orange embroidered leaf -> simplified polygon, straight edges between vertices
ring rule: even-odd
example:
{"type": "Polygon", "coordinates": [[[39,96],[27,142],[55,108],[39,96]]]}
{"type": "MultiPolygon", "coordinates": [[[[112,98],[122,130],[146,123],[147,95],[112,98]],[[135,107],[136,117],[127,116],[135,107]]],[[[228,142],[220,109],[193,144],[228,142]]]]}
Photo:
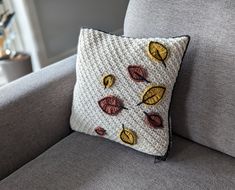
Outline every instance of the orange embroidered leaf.
{"type": "Polygon", "coordinates": [[[154,128],[163,128],[162,119],[160,115],[158,113],[154,112],[149,113],[145,112],[144,111],[145,117],[145,121],[148,126],[154,128]]]}
{"type": "Polygon", "coordinates": [[[146,79],[147,77],[147,71],[145,69],[138,65],[131,65],[129,66],[128,67],[128,71],[130,76],[134,81],[139,82],[144,82],[151,83],[146,79]]]}
{"type": "Polygon", "coordinates": [[[133,145],[137,143],[137,137],[135,132],[129,129],[125,128],[124,129],[124,124],[123,127],[122,132],[121,130],[119,137],[120,135],[120,138],[123,142],[128,144],[133,145]]]}
{"type": "Polygon", "coordinates": [[[106,134],[106,130],[103,128],[98,126],[98,127],[95,128],[95,131],[98,135],[103,136],[106,134]]]}
{"type": "Polygon", "coordinates": [[[151,59],[156,62],[158,62],[158,61],[162,62],[162,63],[166,68],[165,59],[166,59],[168,55],[168,51],[166,47],[162,44],[158,42],[156,42],[150,41],[148,47],[148,54],[151,59]]]}
{"type": "Polygon", "coordinates": [[[123,104],[122,100],[120,100],[120,99],[116,97],[111,95],[112,96],[108,96],[98,101],[98,103],[101,109],[106,113],[110,115],[116,115],[120,112],[121,112],[122,109],[128,109],[124,107],[123,104]]]}
{"type": "Polygon", "coordinates": [[[142,101],[136,105],[141,105],[143,103],[147,105],[154,105],[156,104],[162,99],[166,89],[164,86],[151,85],[147,87],[144,91],[142,95],[142,101]]]}
{"type": "Polygon", "coordinates": [[[105,88],[109,88],[114,84],[115,80],[115,76],[111,74],[109,74],[104,76],[103,76],[102,80],[102,84],[103,84],[105,88]]]}

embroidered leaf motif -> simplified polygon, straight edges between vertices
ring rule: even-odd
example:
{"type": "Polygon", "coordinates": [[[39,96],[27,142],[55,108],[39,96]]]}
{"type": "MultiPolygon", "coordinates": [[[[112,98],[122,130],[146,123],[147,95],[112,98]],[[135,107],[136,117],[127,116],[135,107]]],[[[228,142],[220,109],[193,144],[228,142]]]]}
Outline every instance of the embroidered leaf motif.
{"type": "Polygon", "coordinates": [[[162,44],[158,42],[155,42],[151,41],[148,46],[148,54],[151,59],[156,62],[161,61],[164,66],[166,67],[165,60],[166,59],[168,55],[168,51],[166,47],[162,44]]]}
{"type": "Polygon", "coordinates": [[[103,136],[106,134],[106,130],[103,128],[98,126],[98,127],[95,128],[95,131],[98,135],[103,136]]]}
{"type": "Polygon", "coordinates": [[[122,126],[123,128],[120,134],[120,138],[123,142],[128,144],[133,145],[137,143],[137,137],[135,132],[129,129],[125,128],[124,129],[124,125],[122,126]]]}
{"type": "Polygon", "coordinates": [[[143,103],[147,105],[154,105],[156,104],[162,99],[166,89],[164,86],[160,86],[153,85],[149,86],[144,90],[142,97],[142,101],[136,105],[141,105],[143,103]]]}
{"type": "Polygon", "coordinates": [[[156,128],[163,128],[162,119],[160,115],[158,113],[154,112],[149,113],[145,112],[144,111],[145,117],[145,121],[149,127],[156,128]]]}
{"type": "Polygon", "coordinates": [[[110,95],[112,96],[108,96],[98,101],[98,103],[101,109],[106,113],[110,115],[116,115],[120,112],[121,112],[122,109],[128,109],[124,107],[123,104],[122,100],[121,100],[115,96],[110,95]]]}
{"type": "Polygon", "coordinates": [[[138,65],[132,65],[128,66],[128,71],[130,76],[134,81],[139,82],[144,82],[151,83],[145,78],[147,78],[147,74],[148,74],[146,70],[147,69],[145,69],[138,65]]]}
{"type": "Polygon", "coordinates": [[[102,80],[102,84],[103,84],[105,88],[109,88],[114,84],[115,80],[115,76],[111,74],[109,74],[104,76],[103,76],[102,80]]]}

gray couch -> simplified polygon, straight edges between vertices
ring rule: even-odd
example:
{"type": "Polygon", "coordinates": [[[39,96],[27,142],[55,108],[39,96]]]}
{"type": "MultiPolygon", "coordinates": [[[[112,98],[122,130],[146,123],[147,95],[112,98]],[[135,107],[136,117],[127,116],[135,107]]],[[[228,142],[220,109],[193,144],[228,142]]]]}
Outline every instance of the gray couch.
{"type": "Polygon", "coordinates": [[[11,83],[0,90],[0,180],[0,190],[69,189],[105,189],[109,190],[140,189],[152,190],[163,189],[216,189],[220,190],[235,189],[235,67],[234,63],[235,33],[235,0],[209,0],[205,1],[185,0],[170,1],[150,0],[131,0],[126,15],[124,29],[124,34],[133,37],[159,36],[163,37],[187,34],[191,35],[191,42],[178,78],[171,106],[172,127],[174,132],[173,143],[168,161],[155,163],[153,157],[128,148],[117,143],[71,131],[69,127],[69,120],[73,89],[75,81],[75,69],[76,55],[11,83]]]}

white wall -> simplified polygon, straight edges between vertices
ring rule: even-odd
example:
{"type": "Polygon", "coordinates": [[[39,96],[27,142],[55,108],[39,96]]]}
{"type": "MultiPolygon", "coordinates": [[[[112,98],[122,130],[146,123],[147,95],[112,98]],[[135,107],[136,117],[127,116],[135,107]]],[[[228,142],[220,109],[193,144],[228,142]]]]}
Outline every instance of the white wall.
{"type": "Polygon", "coordinates": [[[48,59],[49,62],[53,62],[70,55],[75,53],[75,49],[77,45],[77,41],[79,32],[81,26],[91,27],[110,32],[118,30],[122,28],[125,14],[128,2],[128,0],[34,0],[34,3],[38,20],[41,30],[41,32],[48,59]]]}

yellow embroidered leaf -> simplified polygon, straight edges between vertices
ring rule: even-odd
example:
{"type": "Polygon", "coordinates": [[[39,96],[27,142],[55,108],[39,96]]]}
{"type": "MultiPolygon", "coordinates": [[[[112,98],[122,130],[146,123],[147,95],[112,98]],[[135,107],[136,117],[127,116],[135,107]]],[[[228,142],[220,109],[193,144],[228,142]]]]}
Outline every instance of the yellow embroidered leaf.
{"type": "Polygon", "coordinates": [[[133,145],[137,143],[137,137],[135,132],[129,129],[125,128],[124,129],[124,124],[123,127],[123,128],[120,134],[120,138],[123,142],[128,144],[133,145]]]}
{"type": "Polygon", "coordinates": [[[142,95],[142,101],[138,104],[136,105],[141,105],[143,103],[147,105],[154,105],[156,104],[162,99],[166,89],[164,86],[150,85],[152,86],[148,86],[144,91],[142,95]]]}
{"type": "Polygon", "coordinates": [[[102,84],[103,84],[105,88],[109,88],[114,84],[115,80],[115,79],[114,75],[110,74],[103,76],[102,80],[102,84]]]}
{"type": "Polygon", "coordinates": [[[166,67],[165,60],[166,59],[168,55],[168,51],[166,47],[162,44],[158,42],[155,42],[151,41],[148,46],[148,54],[151,59],[156,62],[161,61],[164,66],[166,67]]]}

